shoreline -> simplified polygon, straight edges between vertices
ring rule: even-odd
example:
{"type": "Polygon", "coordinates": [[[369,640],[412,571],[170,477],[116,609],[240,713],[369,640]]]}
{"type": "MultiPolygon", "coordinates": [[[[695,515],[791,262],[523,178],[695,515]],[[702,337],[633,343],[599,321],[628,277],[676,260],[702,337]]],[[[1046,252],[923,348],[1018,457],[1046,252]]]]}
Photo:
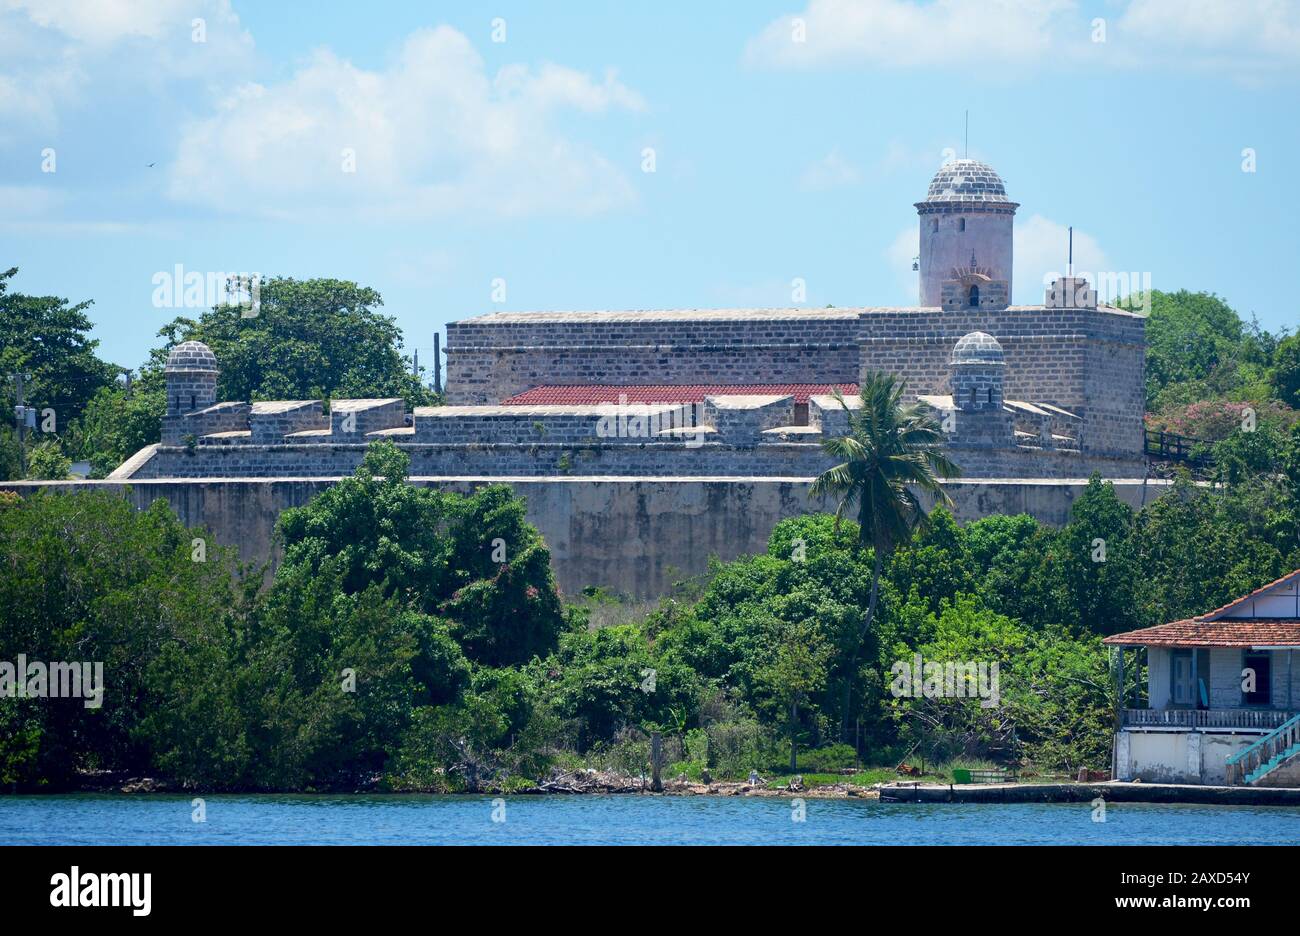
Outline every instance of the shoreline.
{"type": "Polygon", "coordinates": [[[1147,783],[1124,781],[1106,781],[1097,783],[1074,782],[1033,784],[1020,783],[953,785],[914,783],[894,783],[881,786],[878,793],[883,802],[906,803],[969,803],[978,804],[1055,802],[1068,803],[1091,802],[1098,799],[1111,803],[1215,805],[1300,806],[1300,787],[1261,787],[1147,783]]]}
{"type": "Polygon", "coordinates": [[[0,800],[10,796],[49,796],[91,794],[132,796],[387,796],[432,795],[456,797],[508,796],[557,797],[616,795],[656,797],[731,797],[877,800],[897,804],[963,803],[970,804],[1055,803],[1088,803],[1100,799],[1109,803],[1268,806],[1300,806],[1300,788],[1259,788],[1148,783],[1121,781],[978,784],[952,784],[899,781],[866,785],[843,782],[830,784],[774,786],[746,781],[697,782],[679,778],[664,782],[660,791],[651,790],[649,779],[578,770],[513,789],[487,783],[476,791],[447,791],[430,788],[394,790],[375,787],[322,790],[209,790],[185,788],[151,778],[137,777],[102,778],[70,789],[0,793],[0,800]]]}

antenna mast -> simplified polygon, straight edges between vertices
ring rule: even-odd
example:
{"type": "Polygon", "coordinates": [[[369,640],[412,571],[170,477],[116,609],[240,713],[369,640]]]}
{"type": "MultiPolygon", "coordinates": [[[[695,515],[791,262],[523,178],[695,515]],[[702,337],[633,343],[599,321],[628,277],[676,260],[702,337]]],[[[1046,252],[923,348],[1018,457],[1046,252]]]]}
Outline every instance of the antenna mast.
{"type": "Polygon", "coordinates": [[[1067,269],[1067,276],[1072,278],[1073,274],[1072,266],[1073,250],[1073,230],[1071,225],[1068,230],[1069,232],[1069,239],[1067,269]]]}

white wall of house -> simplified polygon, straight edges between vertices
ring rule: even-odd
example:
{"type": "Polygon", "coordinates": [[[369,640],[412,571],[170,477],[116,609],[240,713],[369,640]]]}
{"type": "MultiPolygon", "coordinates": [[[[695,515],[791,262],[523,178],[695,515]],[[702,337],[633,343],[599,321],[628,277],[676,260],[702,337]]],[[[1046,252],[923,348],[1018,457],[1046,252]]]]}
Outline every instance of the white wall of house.
{"type": "Polygon", "coordinates": [[[1223,785],[1226,781],[1226,759],[1259,739],[1260,735],[1159,731],[1123,731],[1116,739],[1116,778],[1122,780],[1141,780],[1145,782],[1223,785]]]}
{"type": "MultiPolygon", "coordinates": [[[[1243,707],[1241,687],[1244,656],[1241,648],[1210,648],[1209,653],[1210,673],[1198,672],[1198,676],[1206,682],[1210,709],[1238,709],[1243,707]]],[[[1300,652],[1289,650],[1271,651],[1271,696],[1273,708],[1300,711],[1300,652]]],[[[1172,649],[1151,646],[1148,650],[1148,684],[1149,708],[1164,709],[1171,705],[1172,649]]]]}

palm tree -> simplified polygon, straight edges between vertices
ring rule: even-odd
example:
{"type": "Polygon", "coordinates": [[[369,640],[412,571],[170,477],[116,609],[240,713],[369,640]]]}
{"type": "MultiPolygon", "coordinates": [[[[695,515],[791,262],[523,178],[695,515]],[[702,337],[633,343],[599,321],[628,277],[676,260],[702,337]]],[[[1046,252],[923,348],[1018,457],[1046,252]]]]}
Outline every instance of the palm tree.
{"type": "Polygon", "coordinates": [[[845,669],[843,686],[841,740],[846,743],[852,680],[862,644],[870,630],[878,603],[880,577],[884,558],[928,519],[916,491],[926,492],[946,507],[952,503],[939,481],[958,476],[960,470],[942,451],[943,433],[930,407],[922,403],[904,403],[905,382],[891,374],[871,372],[860,386],[861,409],[851,409],[837,390],[834,395],[848,415],[848,432],[823,441],[823,450],[842,461],[818,476],[810,490],[810,497],[834,496],[838,499],[836,527],[848,512],[856,509],[859,528],[858,546],[873,548],[873,570],[868,607],[845,669]]]}

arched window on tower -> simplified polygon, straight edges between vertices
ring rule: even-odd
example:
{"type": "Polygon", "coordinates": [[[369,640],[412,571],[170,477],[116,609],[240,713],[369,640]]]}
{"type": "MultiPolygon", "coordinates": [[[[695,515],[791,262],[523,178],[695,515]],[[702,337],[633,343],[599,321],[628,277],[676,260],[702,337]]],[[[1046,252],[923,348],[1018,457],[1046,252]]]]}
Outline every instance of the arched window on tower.
{"type": "Polygon", "coordinates": [[[966,222],[964,218],[958,218],[958,231],[964,232],[966,228],[966,222]]]}
{"type": "Polygon", "coordinates": [[[979,290],[977,285],[971,285],[969,293],[969,307],[978,307],[980,303],[979,290]]]}

